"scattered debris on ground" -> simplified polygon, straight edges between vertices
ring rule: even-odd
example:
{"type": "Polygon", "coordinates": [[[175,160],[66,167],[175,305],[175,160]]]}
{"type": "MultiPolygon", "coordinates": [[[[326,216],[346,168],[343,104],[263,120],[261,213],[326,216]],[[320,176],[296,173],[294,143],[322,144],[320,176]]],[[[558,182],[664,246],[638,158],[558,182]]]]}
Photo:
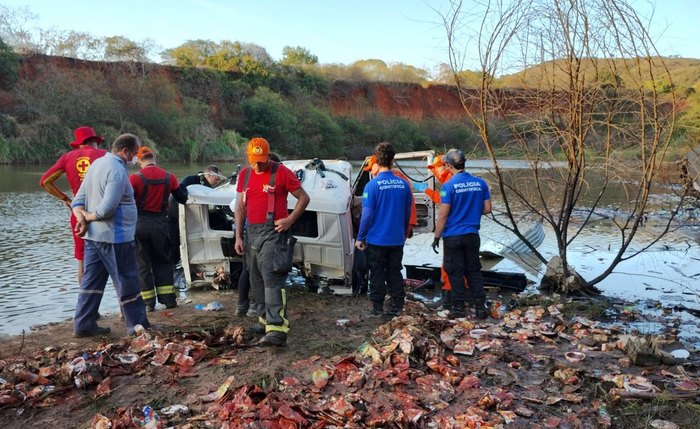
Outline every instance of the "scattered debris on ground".
{"type": "MultiPolygon", "coordinates": [[[[513,304],[500,318],[477,321],[469,319],[449,320],[444,312],[430,310],[420,303],[408,302],[403,316],[372,325],[355,314],[368,301],[352,297],[354,314],[325,321],[308,331],[309,338],[291,337],[291,341],[308,341],[320,327],[333,325],[335,341],[343,342],[343,335],[360,326],[369,334],[360,342],[356,331],[352,339],[355,345],[338,353],[297,353],[293,360],[285,350],[254,347],[256,338],[247,332],[252,321],[232,318],[211,329],[146,333],[76,349],[52,347],[0,361],[0,404],[5,418],[58,407],[74,410],[84,409],[92,402],[97,410],[87,424],[94,428],[169,427],[196,428],[212,427],[233,428],[249,427],[294,428],[376,427],[465,428],[513,427],[570,428],[607,427],[684,427],[700,418],[700,354],[668,337],[629,333],[622,320],[614,323],[587,318],[579,303],[544,303],[527,306],[513,304]],[[258,378],[244,373],[247,361],[276,368],[274,372],[258,378]],[[123,397],[121,389],[143,384],[141,396],[123,397]],[[158,396],[159,389],[181,386],[177,395],[158,396]],[[189,379],[199,379],[196,389],[183,389],[189,379]]],[[[325,305],[347,302],[338,297],[325,297],[325,305]]],[[[295,323],[302,323],[308,314],[306,308],[295,323]]],[[[623,312],[619,318],[634,317],[634,311],[623,312]]]]}

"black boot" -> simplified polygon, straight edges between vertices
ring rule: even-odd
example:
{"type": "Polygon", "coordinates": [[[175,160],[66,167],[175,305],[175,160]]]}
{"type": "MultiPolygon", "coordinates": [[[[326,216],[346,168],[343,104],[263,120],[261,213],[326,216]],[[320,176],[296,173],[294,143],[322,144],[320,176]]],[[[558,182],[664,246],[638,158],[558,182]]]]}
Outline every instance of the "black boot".
{"type": "Polygon", "coordinates": [[[444,290],[443,288],[442,293],[442,304],[443,308],[448,309],[452,308],[452,291],[450,290],[444,290]]]}
{"type": "Polygon", "coordinates": [[[400,315],[403,309],[404,300],[402,299],[393,299],[392,297],[390,309],[384,313],[384,317],[391,318],[396,317],[400,315]]]}
{"type": "Polygon", "coordinates": [[[477,319],[481,319],[481,320],[485,319],[489,316],[488,315],[485,304],[485,299],[478,299],[480,300],[475,300],[476,309],[476,313],[475,314],[477,319]]]}
{"type": "Polygon", "coordinates": [[[466,317],[464,302],[453,301],[450,313],[450,318],[453,319],[462,318],[466,317]]]}
{"type": "Polygon", "coordinates": [[[465,302],[468,307],[475,308],[475,301],[472,293],[470,289],[466,287],[465,292],[465,302]]]}
{"type": "Polygon", "coordinates": [[[372,301],[372,308],[365,316],[365,317],[370,318],[377,318],[382,316],[383,312],[383,301],[372,301]]]}

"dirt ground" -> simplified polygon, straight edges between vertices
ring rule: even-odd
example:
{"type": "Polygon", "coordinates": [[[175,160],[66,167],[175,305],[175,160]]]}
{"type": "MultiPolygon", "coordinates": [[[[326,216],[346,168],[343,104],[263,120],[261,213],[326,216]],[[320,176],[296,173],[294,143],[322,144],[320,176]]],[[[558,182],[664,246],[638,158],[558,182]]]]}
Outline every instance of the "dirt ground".
{"type": "Polygon", "coordinates": [[[73,339],[69,321],[48,325],[25,336],[0,338],[0,428],[132,428],[142,426],[146,404],[162,416],[160,424],[146,427],[208,428],[338,428],[342,427],[415,428],[654,428],[693,427],[700,417],[700,351],[691,348],[688,358],[642,362],[648,342],[653,353],[662,346],[670,350],[687,347],[677,342],[672,323],[663,336],[628,335],[623,324],[643,315],[621,311],[615,327],[595,320],[628,307],[626,302],[553,301],[540,296],[508,303],[509,312],[483,321],[468,319],[453,320],[416,302],[407,302],[403,315],[389,321],[362,317],[369,306],[367,298],[309,293],[299,288],[289,292],[288,317],[292,326],[287,347],[275,349],[254,346],[256,337],[245,332],[257,319],[235,317],[236,291],[194,293],[177,308],[149,313],[149,318],[159,329],[140,337],[123,337],[124,327],[117,315],[105,315],[99,323],[112,329],[112,335],[98,339],[73,339]],[[225,307],[222,311],[199,311],[193,306],[218,301],[225,307]],[[172,415],[164,410],[178,406],[185,410],[172,415]],[[637,342],[638,349],[624,345],[637,342]],[[82,360],[85,370],[77,373],[82,360]]]}
{"type": "MultiPolygon", "coordinates": [[[[197,375],[174,378],[167,372],[154,367],[121,377],[113,382],[111,395],[96,399],[94,386],[85,390],[71,389],[55,399],[55,406],[17,408],[0,406],[0,428],[44,428],[50,426],[64,428],[87,428],[97,413],[113,415],[117,408],[135,406],[141,408],[147,404],[191,404],[200,395],[205,395],[220,385],[232,374],[237,384],[258,383],[270,383],[290,363],[316,355],[327,357],[351,352],[370,337],[381,321],[377,319],[364,320],[358,316],[368,308],[368,299],[317,294],[297,290],[290,293],[288,311],[291,328],[287,346],[279,349],[273,349],[222,344],[211,348],[203,360],[212,359],[212,355],[225,356],[224,363],[217,365],[197,365],[197,375]]],[[[251,327],[258,319],[235,317],[237,298],[236,291],[211,291],[191,294],[191,301],[171,310],[161,309],[149,314],[149,320],[158,326],[165,335],[198,338],[216,335],[228,326],[251,327]],[[195,310],[194,304],[205,304],[218,300],[225,308],[221,311],[209,311],[195,310]]],[[[23,356],[40,354],[49,347],[78,355],[99,347],[106,342],[117,343],[125,333],[123,321],[115,314],[103,315],[98,324],[112,328],[108,337],[93,339],[77,339],[72,337],[72,323],[68,321],[47,325],[25,336],[0,337],[0,362],[4,362],[5,369],[0,376],[5,377],[14,360],[23,356]]],[[[246,341],[253,342],[255,338],[246,336],[246,341]]]]}

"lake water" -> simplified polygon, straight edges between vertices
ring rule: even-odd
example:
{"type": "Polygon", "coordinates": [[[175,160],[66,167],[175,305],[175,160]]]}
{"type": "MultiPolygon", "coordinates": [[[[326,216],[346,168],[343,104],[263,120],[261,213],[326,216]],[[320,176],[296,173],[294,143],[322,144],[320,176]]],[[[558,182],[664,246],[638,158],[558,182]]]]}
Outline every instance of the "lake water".
{"type": "MultiPolygon", "coordinates": [[[[0,166],[0,334],[18,334],[32,326],[68,319],[73,316],[78,289],[76,278],[77,263],[73,258],[73,246],[68,223],[69,213],[66,207],[38,187],[39,178],[48,166],[0,166]]],[[[656,299],[667,305],[683,305],[700,309],[700,230],[697,215],[685,213],[687,224],[670,234],[643,254],[620,265],[599,287],[608,295],[630,300],[656,299]]],[[[619,239],[608,226],[594,224],[570,248],[570,261],[584,277],[591,278],[605,268],[619,239]]],[[[440,265],[440,257],[429,248],[432,239],[430,235],[413,237],[406,248],[404,263],[420,265],[426,263],[440,265]]],[[[504,259],[491,268],[508,272],[524,272],[533,280],[538,280],[545,268],[535,261],[504,259]]],[[[698,320],[684,313],[675,313],[680,319],[683,337],[697,344],[698,320]]],[[[512,237],[491,222],[485,220],[481,239],[508,243],[512,237]]],[[[114,288],[109,284],[100,311],[105,313],[118,311],[114,288]]],[[[202,166],[163,165],[180,178],[197,172],[202,166]]],[[[545,241],[539,248],[547,258],[556,255],[556,245],[548,230],[545,241]]],[[[640,243],[644,243],[658,227],[649,221],[638,235],[640,243]]],[[[218,164],[227,173],[233,172],[238,164],[218,164]]],[[[469,166],[470,171],[482,172],[489,164],[469,166]]],[[[58,184],[64,190],[69,189],[63,177],[58,184]]],[[[668,195],[659,195],[659,199],[667,199],[668,195]]]]}

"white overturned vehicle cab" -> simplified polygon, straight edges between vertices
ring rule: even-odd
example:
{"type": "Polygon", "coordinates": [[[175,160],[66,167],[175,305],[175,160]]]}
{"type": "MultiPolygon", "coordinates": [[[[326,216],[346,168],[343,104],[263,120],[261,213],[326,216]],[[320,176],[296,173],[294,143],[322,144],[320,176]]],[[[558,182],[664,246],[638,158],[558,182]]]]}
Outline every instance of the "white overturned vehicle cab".
{"type": "MultiPolygon", "coordinates": [[[[351,212],[352,192],[351,181],[351,164],[346,161],[323,161],[316,159],[287,161],[282,163],[297,174],[311,200],[304,213],[291,229],[297,241],[294,252],[294,261],[308,281],[350,288],[351,274],[353,263],[353,228],[351,212]]],[[[217,289],[230,287],[238,281],[242,260],[234,251],[234,218],[230,206],[236,197],[235,177],[214,189],[199,185],[188,186],[189,197],[186,205],[179,205],[180,248],[185,278],[189,287],[211,285],[217,289]]],[[[290,194],[288,198],[288,209],[293,210],[297,200],[290,194]]]]}
{"type": "MultiPolygon", "coordinates": [[[[328,286],[334,293],[347,294],[354,293],[352,282],[354,255],[354,241],[361,216],[363,190],[370,177],[363,169],[368,159],[354,175],[351,164],[345,160],[286,160],[282,163],[296,173],[311,200],[304,213],[291,229],[297,240],[294,251],[294,262],[304,276],[308,289],[315,290],[319,285],[328,286]]],[[[234,216],[231,208],[236,196],[235,176],[214,189],[199,185],[188,186],[189,197],[186,205],[179,205],[179,226],[181,241],[180,247],[185,279],[189,288],[210,285],[217,289],[225,289],[237,284],[243,260],[234,250],[234,216]]],[[[434,162],[433,150],[396,154],[394,167],[409,177],[413,189],[418,224],[414,229],[414,236],[408,240],[404,249],[404,265],[439,274],[443,254],[436,254],[430,249],[436,218],[436,206],[424,192],[426,188],[436,189],[437,182],[426,167],[434,162]]],[[[482,256],[489,257],[488,262],[482,258],[486,269],[490,269],[502,259],[514,255],[520,257],[529,255],[527,247],[515,237],[509,235],[505,241],[494,241],[488,237],[494,235],[486,227],[482,234],[482,256]]],[[[541,222],[524,234],[536,248],[544,238],[541,222]]],[[[288,198],[288,210],[293,210],[297,200],[290,194],[288,198]]]]}

